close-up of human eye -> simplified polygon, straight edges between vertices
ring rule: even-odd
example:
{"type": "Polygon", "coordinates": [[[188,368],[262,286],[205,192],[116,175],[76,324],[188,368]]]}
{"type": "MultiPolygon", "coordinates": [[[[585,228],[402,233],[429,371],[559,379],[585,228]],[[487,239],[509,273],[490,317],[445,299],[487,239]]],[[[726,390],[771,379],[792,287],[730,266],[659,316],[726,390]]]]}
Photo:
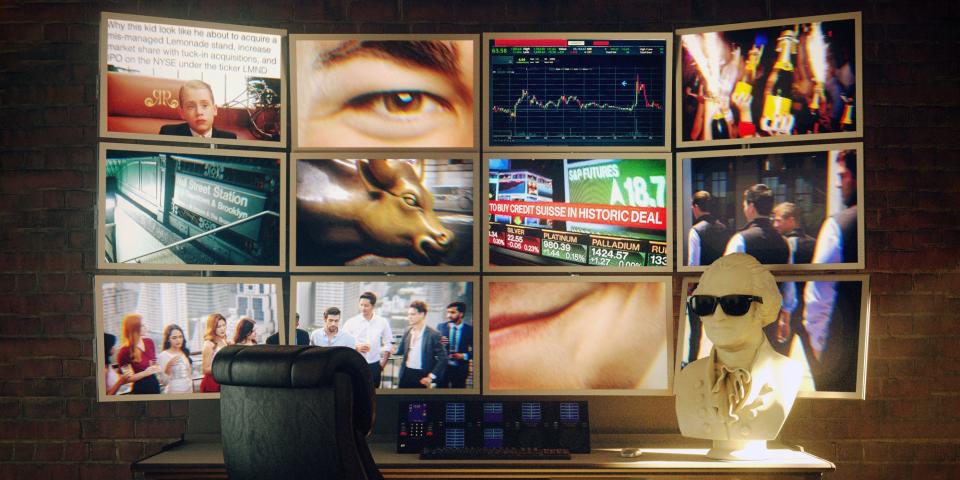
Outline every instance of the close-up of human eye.
{"type": "Polygon", "coordinates": [[[457,113],[455,105],[442,96],[420,90],[399,90],[377,91],[353,96],[343,103],[339,113],[342,121],[357,132],[370,137],[386,139],[401,139],[412,138],[426,134],[455,122],[457,113]]]}
{"type": "Polygon", "coordinates": [[[389,119],[404,121],[412,119],[414,116],[452,110],[452,104],[440,96],[425,92],[424,91],[396,91],[376,92],[360,95],[352,98],[345,103],[345,108],[361,111],[369,111],[389,119]]]}

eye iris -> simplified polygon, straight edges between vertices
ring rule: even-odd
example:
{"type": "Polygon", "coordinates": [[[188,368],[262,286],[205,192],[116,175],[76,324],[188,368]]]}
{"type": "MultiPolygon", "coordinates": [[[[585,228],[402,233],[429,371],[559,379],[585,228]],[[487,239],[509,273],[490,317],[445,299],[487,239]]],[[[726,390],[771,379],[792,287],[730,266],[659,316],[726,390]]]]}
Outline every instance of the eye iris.
{"type": "Polygon", "coordinates": [[[386,110],[392,113],[409,113],[419,111],[423,101],[422,94],[410,92],[398,92],[385,95],[384,99],[384,103],[386,110]]]}

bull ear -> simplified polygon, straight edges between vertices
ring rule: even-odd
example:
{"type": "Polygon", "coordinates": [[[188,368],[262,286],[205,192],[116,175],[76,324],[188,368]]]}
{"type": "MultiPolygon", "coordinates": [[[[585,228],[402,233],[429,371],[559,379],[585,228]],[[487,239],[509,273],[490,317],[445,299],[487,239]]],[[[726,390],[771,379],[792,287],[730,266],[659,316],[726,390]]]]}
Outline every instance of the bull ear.
{"type": "Polygon", "coordinates": [[[425,174],[425,160],[423,159],[418,159],[416,162],[416,172],[419,180],[422,182],[423,179],[425,174]]]}

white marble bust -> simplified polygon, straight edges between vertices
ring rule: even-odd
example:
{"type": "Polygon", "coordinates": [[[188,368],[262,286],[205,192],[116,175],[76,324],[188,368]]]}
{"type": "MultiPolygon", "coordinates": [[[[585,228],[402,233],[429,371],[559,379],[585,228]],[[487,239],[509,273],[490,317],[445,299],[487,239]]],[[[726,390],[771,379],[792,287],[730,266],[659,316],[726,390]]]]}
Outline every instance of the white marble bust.
{"type": "Polygon", "coordinates": [[[773,275],[750,255],[738,253],[721,257],[705,270],[687,308],[699,307],[704,331],[714,345],[709,356],[690,363],[678,374],[675,385],[677,414],[681,433],[687,437],[713,440],[713,448],[708,452],[707,457],[731,460],[767,458],[766,441],[776,438],[792,407],[802,379],[802,365],[774,351],[763,332],[763,327],[777,319],[781,306],[782,298],[773,275]]]}

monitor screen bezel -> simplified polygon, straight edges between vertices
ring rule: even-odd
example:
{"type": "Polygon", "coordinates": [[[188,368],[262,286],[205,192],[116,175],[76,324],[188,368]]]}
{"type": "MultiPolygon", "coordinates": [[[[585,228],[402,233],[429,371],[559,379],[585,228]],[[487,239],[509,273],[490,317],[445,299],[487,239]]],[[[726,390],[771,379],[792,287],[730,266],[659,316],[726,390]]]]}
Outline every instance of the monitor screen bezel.
{"type": "MultiPolygon", "coordinates": [[[[106,395],[104,364],[106,352],[103,351],[104,320],[103,303],[103,283],[175,283],[198,284],[269,284],[274,286],[276,290],[278,328],[277,331],[281,344],[285,343],[287,332],[282,326],[282,320],[286,318],[284,313],[283,290],[282,279],[277,277],[220,277],[174,276],[116,275],[94,275],[95,312],[94,323],[95,330],[94,347],[96,367],[97,402],[115,402],[157,400],[200,400],[220,399],[220,392],[204,393],[178,393],[106,395]]],[[[119,351],[119,335],[116,347],[119,351]]]]}
{"type": "Polygon", "coordinates": [[[486,321],[480,315],[480,295],[481,277],[477,275],[448,275],[444,276],[430,275],[403,276],[383,275],[291,275],[289,300],[291,307],[287,319],[286,344],[293,344],[296,337],[296,323],[297,287],[299,283],[318,282],[354,283],[361,282],[396,283],[423,282],[449,283],[458,282],[468,282],[472,284],[472,313],[474,334],[473,343],[473,354],[474,384],[472,388],[457,389],[453,388],[429,388],[421,389],[376,387],[376,395],[479,395],[481,391],[482,365],[486,355],[485,350],[481,350],[481,343],[478,335],[486,321]]]}
{"type": "Polygon", "coordinates": [[[683,95],[682,75],[683,59],[682,36],[688,34],[742,30],[782,26],[792,24],[849,20],[854,20],[855,66],[857,76],[855,81],[856,101],[855,109],[856,127],[855,131],[781,136],[757,137],[746,139],[700,140],[683,140],[683,108],[677,108],[675,131],[677,148],[704,147],[793,142],[818,142],[826,140],[859,138],[863,136],[863,60],[861,11],[825,15],[800,17],[682,29],[676,30],[678,46],[676,50],[677,59],[675,63],[675,85],[674,92],[676,105],[682,105],[683,95]]]}
{"type": "MultiPolygon", "coordinates": [[[[851,399],[864,400],[866,393],[867,365],[867,358],[869,342],[870,296],[870,276],[866,274],[817,274],[813,275],[775,275],[776,282],[804,281],[804,282],[821,280],[826,281],[861,281],[861,302],[857,361],[856,390],[852,392],[825,391],[799,392],[798,398],[835,399],[851,399]]],[[[674,363],[674,378],[680,373],[684,344],[687,340],[688,321],[686,315],[687,292],[691,284],[699,282],[699,277],[681,277],[680,305],[674,363]]]]}
{"type": "Polygon", "coordinates": [[[674,361],[675,353],[671,351],[675,346],[672,340],[672,334],[674,330],[672,276],[642,276],[634,275],[628,276],[598,275],[585,276],[573,275],[566,276],[530,275],[484,275],[482,279],[483,283],[482,300],[483,304],[483,335],[482,350],[484,355],[482,359],[483,383],[483,395],[495,396],[525,395],[582,397],[595,396],[668,396],[672,394],[674,379],[674,361]],[[564,282],[619,283],[663,283],[665,312],[663,324],[666,346],[666,371],[662,372],[668,385],[663,389],[604,389],[582,390],[545,390],[531,389],[523,390],[491,389],[489,385],[490,376],[489,353],[489,315],[490,289],[488,285],[492,282],[540,282],[545,283],[564,282]]]}
{"type": "Polygon", "coordinates": [[[597,152],[670,153],[672,148],[671,126],[673,105],[671,101],[673,84],[669,76],[673,69],[672,63],[674,57],[673,48],[674,36],[673,32],[546,32],[542,33],[526,32],[485,32],[482,36],[484,67],[483,74],[484,95],[483,100],[484,115],[482,137],[483,153],[504,152],[579,152],[584,153],[597,152]],[[490,127],[489,69],[490,41],[498,39],[538,39],[568,37],[629,40],[665,40],[664,90],[664,145],[660,146],[541,146],[491,146],[489,137],[490,127]]]}
{"type": "Polygon", "coordinates": [[[483,209],[481,218],[482,228],[483,269],[485,273],[513,272],[518,273],[540,272],[547,273],[572,272],[591,273],[664,273],[674,271],[675,259],[673,245],[674,228],[671,224],[674,220],[672,215],[674,192],[668,189],[675,188],[673,178],[673,158],[671,153],[632,152],[619,152],[579,153],[536,153],[514,152],[487,153],[483,154],[483,170],[481,179],[487,179],[489,175],[489,160],[494,159],[541,160],[586,159],[648,160],[663,160],[666,168],[666,217],[665,240],[667,252],[667,261],[665,266],[620,267],[609,267],[582,265],[538,266],[506,266],[492,265],[490,261],[488,235],[489,237],[489,199],[486,193],[486,183],[483,184],[483,209]]]}
{"type": "Polygon", "coordinates": [[[479,48],[479,35],[473,34],[290,34],[289,39],[290,74],[291,106],[291,132],[293,152],[353,152],[357,151],[374,152],[394,152],[408,151],[425,152],[457,152],[479,152],[479,128],[480,116],[479,111],[480,85],[478,72],[480,67],[479,48]],[[474,69],[473,82],[474,108],[473,115],[473,144],[468,147],[391,146],[387,147],[346,146],[336,147],[305,147],[300,145],[298,118],[298,85],[297,42],[302,41],[322,41],[344,40],[410,41],[431,40],[467,40],[473,42],[473,65],[474,69]]]}
{"type": "MultiPolygon", "coordinates": [[[[675,219],[676,227],[677,249],[676,266],[677,272],[703,272],[708,266],[686,266],[686,233],[684,229],[683,216],[689,212],[689,199],[693,193],[686,194],[683,189],[686,172],[683,170],[684,160],[692,159],[754,156],[816,152],[826,152],[838,150],[855,150],[857,154],[857,201],[858,261],[854,263],[816,264],[764,264],[767,269],[778,271],[845,270],[861,270],[865,268],[865,241],[863,151],[863,143],[835,143],[769,148],[751,148],[728,150],[683,151],[676,153],[676,164],[677,172],[675,189],[678,200],[675,219]]],[[[741,197],[743,192],[737,192],[741,197]]],[[[815,233],[811,230],[807,233],[815,233]]]]}
{"type": "Polygon", "coordinates": [[[477,223],[480,207],[477,197],[480,158],[478,154],[469,152],[445,151],[430,151],[420,154],[412,152],[390,151],[391,158],[440,159],[470,159],[472,163],[474,198],[472,207],[473,225],[471,231],[473,236],[472,257],[472,266],[431,266],[425,265],[391,266],[387,265],[377,266],[321,266],[299,265],[297,261],[297,165],[300,160],[321,160],[377,158],[386,156],[384,151],[338,151],[334,152],[301,152],[290,154],[290,184],[289,189],[290,271],[294,273],[327,272],[376,273],[396,272],[413,273],[480,273],[480,227],[477,223]]]}
{"type": "Polygon", "coordinates": [[[230,148],[237,146],[249,146],[262,148],[287,149],[287,108],[288,96],[287,65],[288,49],[284,40],[287,36],[287,30],[251,26],[137,15],[111,12],[101,12],[99,31],[99,49],[98,84],[99,98],[98,130],[100,138],[138,140],[150,142],[203,144],[211,146],[218,145],[230,148]],[[223,30],[248,33],[256,33],[280,36],[280,70],[281,96],[279,113],[280,123],[280,141],[208,138],[108,131],[107,123],[108,97],[107,72],[107,55],[108,41],[107,26],[109,20],[118,20],[223,30]]]}
{"type": "Polygon", "coordinates": [[[287,181],[285,161],[287,154],[283,152],[242,150],[224,150],[157,145],[114,143],[100,143],[98,158],[97,225],[97,268],[107,270],[166,271],[208,271],[212,270],[230,272],[282,272],[286,270],[287,234],[286,196],[284,192],[287,187],[287,181]],[[103,255],[106,244],[106,164],[108,151],[132,151],[153,153],[212,156],[240,158],[257,158],[278,160],[279,169],[280,187],[278,191],[279,201],[279,242],[278,263],[274,265],[240,265],[206,264],[122,264],[107,262],[103,255]]]}

